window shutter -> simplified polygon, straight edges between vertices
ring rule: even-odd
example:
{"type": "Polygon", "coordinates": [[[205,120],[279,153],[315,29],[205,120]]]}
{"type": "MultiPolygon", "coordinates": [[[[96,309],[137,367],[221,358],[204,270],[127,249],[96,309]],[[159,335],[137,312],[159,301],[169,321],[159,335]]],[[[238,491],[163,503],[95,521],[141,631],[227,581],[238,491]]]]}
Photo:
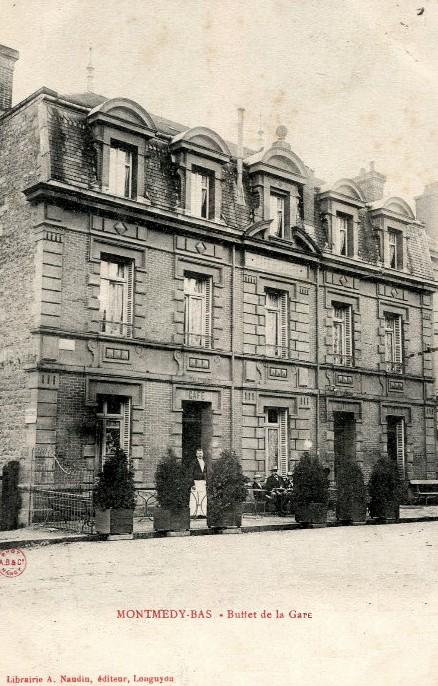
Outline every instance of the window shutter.
{"type": "Polygon", "coordinates": [[[352,217],[349,217],[347,221],[347,235],[348,239],[347,242],[347,254],[350,256],[354,256],[354,222],[352,217]]]}
{"type": "Polygon", "coordinates": [[[279,473],[284,476],[287,474],[288,468],[288,454],[287,427],[287,411],[285,408],[284,410],[280,410],[278,414],[279,418],[279,473]]]}
{"type": "Polygon", "coordinates": [[[397,252],[397,268],[401,270],[402,268],[403,270],[403,233],[398,231],[397,236],[396,248],[397,252]]]}
{"type": "Polygon", "coordinates": [[[191,214],[200,218],[201,214],[202,192],[202,178],[200,174],[192,170],[191,179],[191,214]]]}
{"type": "Polygon", "coordinates": [[[401,332],[402,324],[402,317],[400,316],[394,317],[394,363],[402,365],[402,330],[401,332]]]}
{"type": "Polygon", "coordinates": [[[335,254],[339,254],[341,249],[341,236],[342,218],[337,214],[335,221],[335,230],[332,236],[332,249],[335,254]]]}
{"type": "Polygon", "coordinates": [[[346,357],[345,362],[347,364],[352,364],[352,306],[348,306],[343,309],[344,326],[345,338],[345,349],[344,353],[346,357]]]}
{"type": "Polygon", "coordinates": [[[279,342],[281,347],[280,352],[280,356],[284,358],[288,357],[288,310],[287,301],[288,297],[286,292],[282,292],[280,298],[280,340],[279,342]]]}
{"type": "Polygon", "coordinates": [[[127,288],[126,311],[126,318],[127,328],[126,335],[132,338],[133,334],[133,323],[134,301],[134,263],[132,260],[127,266],[127,288]]]}
{"type": "Polygon", "coordinates": [[[400,418],[396,425],[396,439],[397,461],[397,465],[400,476],[404,479],[405,477],[405,427],[404,418],[400,418]]]}
{"type": "Polygon", "coordinates": [[[126,399],[122,406],[122,413],[123,415],[122,419],[121,434],[121,447],[129,458],[130,444],[131,422],[130,399],[126,399]]]}
{"type": "Polygon", "coordinates": [[[214,220],[215,218],[215,177],[214,173],[207,175],[208,182],[207,180],[208,186],[208,218],[214,220]]]}
{"type": "Polygon", "coordinates": [[[204,299],[204,346],[208,348],[212,347],[212,325],[211,327],[212,319],[212,283],[210,278],[208,278],[203,280],[204,299]]]}

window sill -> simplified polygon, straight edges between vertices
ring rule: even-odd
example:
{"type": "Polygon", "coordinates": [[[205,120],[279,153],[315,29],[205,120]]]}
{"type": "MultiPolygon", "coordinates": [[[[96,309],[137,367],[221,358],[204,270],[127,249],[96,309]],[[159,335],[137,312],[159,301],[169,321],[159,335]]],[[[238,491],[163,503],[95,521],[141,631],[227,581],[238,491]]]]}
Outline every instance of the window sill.
{"type": "Polygon", "coordinates": [[[136,203],[148,206],[151,206],[151,202],[149,198],[145,196],[139,196],[133,197],[115,194],[108,188],[103,187],[99,190],[103,193],[114,199],[121,201],[127,201],[136,203]]]}

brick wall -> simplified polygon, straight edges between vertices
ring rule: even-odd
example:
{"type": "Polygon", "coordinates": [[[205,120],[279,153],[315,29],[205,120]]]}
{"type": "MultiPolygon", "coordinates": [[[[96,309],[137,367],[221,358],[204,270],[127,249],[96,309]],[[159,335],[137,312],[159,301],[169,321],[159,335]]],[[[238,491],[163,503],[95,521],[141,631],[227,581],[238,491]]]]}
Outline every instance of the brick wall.
{"type": "Polygon", "coordinates": [[[0,465],[11,459],[24,459],[27,452],[26,446],[25,411],[32,395],[27,387],[27,377],[25,366],[35,361],[35,353],[31,334],[34,318],[34,260],[33,213],[21,190],[38,179],[39,163],[39,144],[38,105],[34,102],[0,121],[0,408],[0,465]]]}

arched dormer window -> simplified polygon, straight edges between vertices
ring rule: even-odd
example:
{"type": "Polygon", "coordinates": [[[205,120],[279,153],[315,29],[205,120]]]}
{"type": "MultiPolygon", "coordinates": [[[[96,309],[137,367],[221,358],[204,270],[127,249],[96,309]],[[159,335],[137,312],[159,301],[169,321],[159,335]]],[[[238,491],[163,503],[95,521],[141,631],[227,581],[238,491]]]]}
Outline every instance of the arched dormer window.
{"type": "Polygon", "coordinates": [[[399,271],[406,271],[408,266],[407,251],[407,239],[405,230],[408,225],[416,222],[415,216],[409,204],[402,198],[394,196],[376,201],[372,204],[371,215],[373,220],[373,224],[377,227],[380,233],[381,255],[384,266],[389,269],[393,269],[399,271]]]}
{"type": "Polygon", "coordinates": [[[269,221],[268,237],[290,240],[292,228],[302,224],[303,218],[303,188],[308,181],[309,171],[300,158],[291,150],[290,145],[286,141],[287,131],[286,127],[281,126],[276,129],[278,138],[268,150],[263,150],[244,159],[250,175],[253,191],[259,194],[260,198],[259,209],[254,221],[269,221]]]}
{"type": "Polygon", "coordinates": [[[145,203],[149,202],[145,195],[144,170],[144,160],[147,141],[154,136],[156,128],[151,116],[138,104],[126,98],[116,98],[106,101],[92,110],[88,116],[88,121],[91,127],[98,155],[98,173],[102,191],[118,197],[134,200],[145,203]]]}
{"type": "Polygon", "coordinates": [[[360,218],[359,213],[367,204],[361,190],[354,180],[346,178],[342,178],[332,185],[323,187],[319,196],[321,211],[326,229],[326,249],[339,256],[357,258],[358,252],[360,218]]]}
{"type": "Polygon", "coordinates": [[[198,218],[217,222],[221,220],[222,192],[221,188],[223,165],[229,161],[231,156],[230,150],[224,140],[215,132],[205,127],[196,127],[181,133],[174,137],[171,143],[171,150],[175,160],[179,166],[179,171],[182,181],[181,186],[184,190],[183,207],[186,213],[198,218]]]}

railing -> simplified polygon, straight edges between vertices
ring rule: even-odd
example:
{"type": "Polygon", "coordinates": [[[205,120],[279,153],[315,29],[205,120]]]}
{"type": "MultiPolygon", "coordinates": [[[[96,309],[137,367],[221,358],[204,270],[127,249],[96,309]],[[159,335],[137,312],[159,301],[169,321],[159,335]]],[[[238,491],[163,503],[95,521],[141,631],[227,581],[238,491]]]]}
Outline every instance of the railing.
{"type": "Polygon", "coordinates": [[[109,335],[124,337],[132,337],[133,327],[131,323],[109,320],[103,319],[100,322],[100,331],[109,335]]]}
{"type": "Polygon", "coordinates": [[[211,334],[202,334],[191,332],[184,332],[184,344],[188,346],[196,347],[200,347],[209,349],[213,348],[213,338],[211,334]]]}
{"type": "Polygon", "coordinates": [[[70,490],[58,490],[35,486],[32,493],[33,522],[46,526],[79,533],[92,533],[94,525],[94,517],[92,491],[74,493],[70,490]]]}
{"type": "Polygon", "coordinates": [[[353,366],[353,356],[344,354],[333,353],[333,363],[337,365],[350,367],[353,366]]]}
{"type": "Polygon", "coordinates": [[[402,374],[404,370],[403,367],[403,363],[397,362],[386,362],[386,371],[391,373],[402,374]]]}
{"type": "Polygon", "coordinates": [[[283,358],[284,359],[289,356],[289,351],[287,346],[278,345],[274,345],[266,344],[265,347],[265,352],[266,356],[271,357],[283,358]]]}

